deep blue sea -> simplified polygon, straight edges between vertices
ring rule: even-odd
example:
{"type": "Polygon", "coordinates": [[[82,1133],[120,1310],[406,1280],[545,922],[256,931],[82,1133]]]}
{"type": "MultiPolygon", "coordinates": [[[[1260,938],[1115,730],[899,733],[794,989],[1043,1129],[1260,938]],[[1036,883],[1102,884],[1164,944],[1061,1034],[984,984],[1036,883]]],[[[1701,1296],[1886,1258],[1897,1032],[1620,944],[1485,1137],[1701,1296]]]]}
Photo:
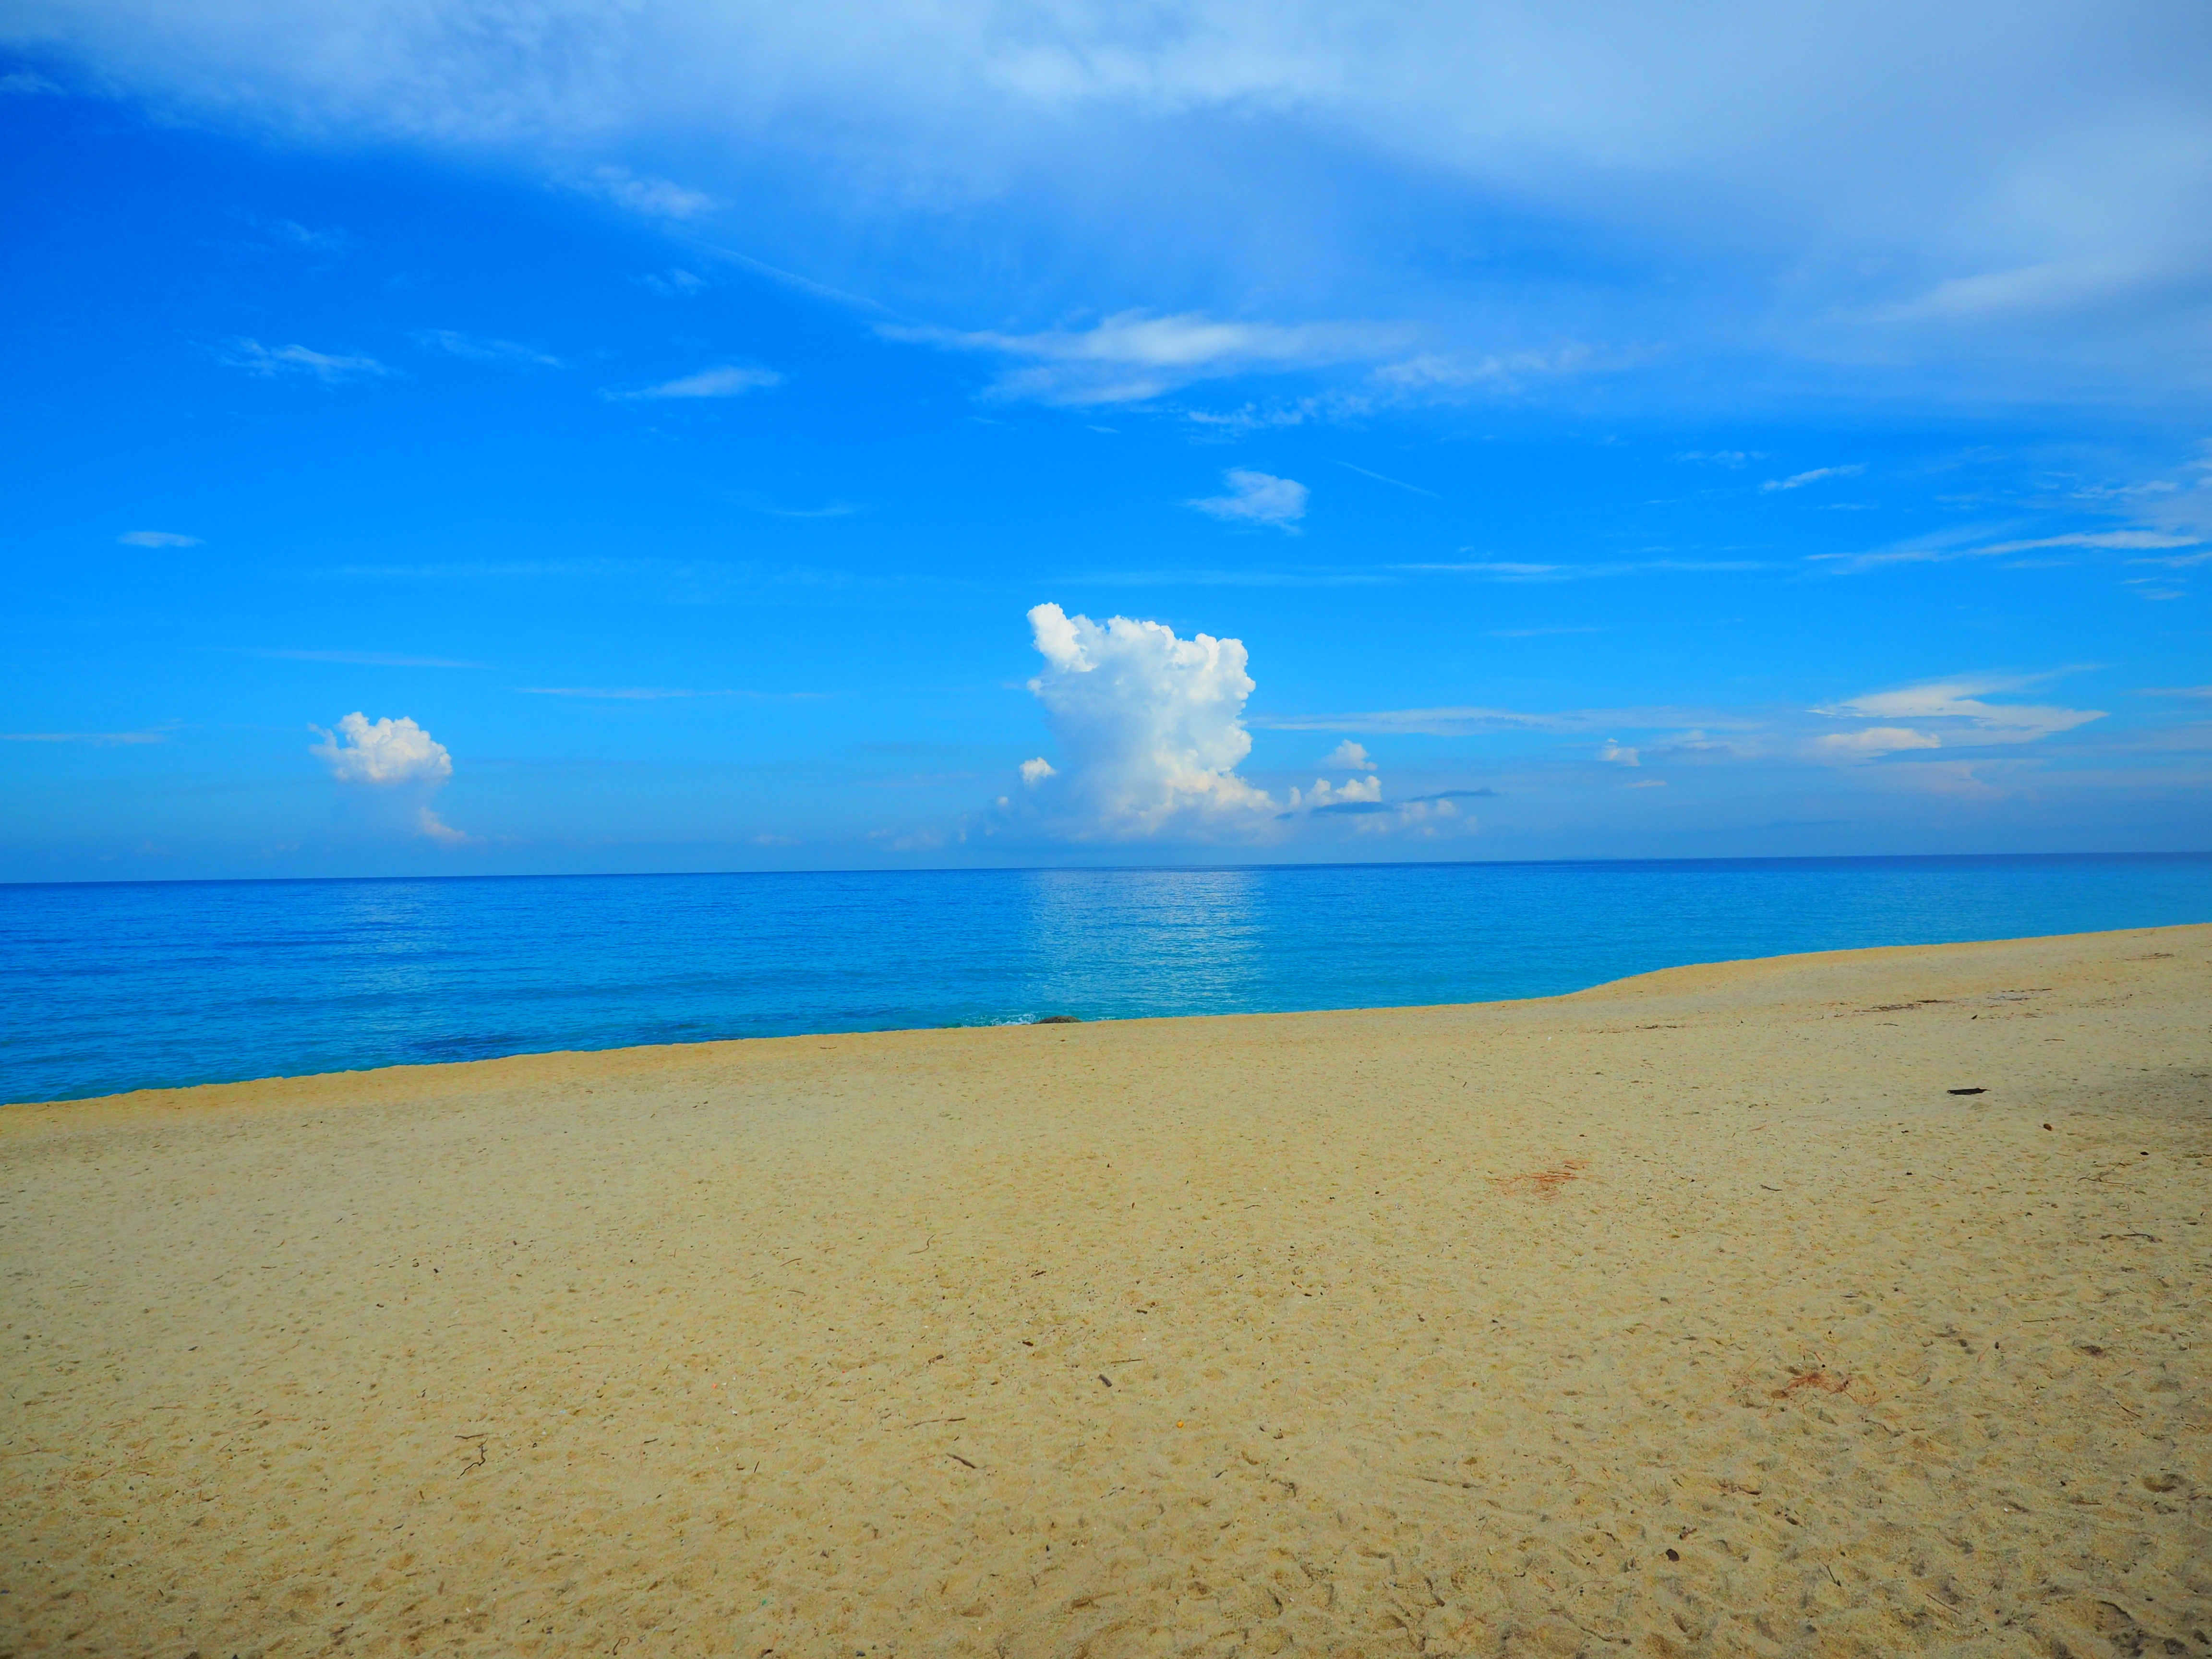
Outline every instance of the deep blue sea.
{"type": "Polygon", "coordinates": [[[2144,855],[346,880],[0,885],[0,1101],[75,1097],[137,1088],[556,1050],[798,1033],[1006,1023],[1066,1012],[1086,1019],[1485,1000],[1559,993],[1665,966],[1806,951],[2012,937],[2212,920],[2212,855],[2144,855]]]}

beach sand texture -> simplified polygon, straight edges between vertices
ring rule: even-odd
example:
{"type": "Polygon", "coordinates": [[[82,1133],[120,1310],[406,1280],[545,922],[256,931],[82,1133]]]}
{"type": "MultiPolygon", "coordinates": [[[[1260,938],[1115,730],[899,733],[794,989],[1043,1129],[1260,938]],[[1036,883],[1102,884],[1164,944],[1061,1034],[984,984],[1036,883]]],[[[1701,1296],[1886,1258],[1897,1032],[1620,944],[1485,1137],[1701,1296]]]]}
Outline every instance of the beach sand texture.
{"type": "Polygon", "coordinates": [[[805,1038],[559,1055],[216,1087],[0,1112],[0,1652],[642,1654],[2212,1654],[2212,1472],[2205,1323],[2212,1133],[2212,927],[1685,968],[1541,1002],[805,1038]]]}

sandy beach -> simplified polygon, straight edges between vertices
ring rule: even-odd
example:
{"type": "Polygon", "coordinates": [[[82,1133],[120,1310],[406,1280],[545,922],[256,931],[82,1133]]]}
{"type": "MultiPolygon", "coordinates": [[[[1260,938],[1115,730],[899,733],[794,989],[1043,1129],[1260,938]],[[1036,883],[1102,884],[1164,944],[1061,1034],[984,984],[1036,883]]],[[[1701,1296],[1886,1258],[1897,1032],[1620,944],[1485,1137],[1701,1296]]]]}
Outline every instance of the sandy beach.
{"type": "Polygon", "coordinates": [[[1685,968],[1548,1000],[1422,1009],[811,1037],[571,1054],[236,1085],[0,1112],[0,1655],[633,1654],[2212,1654],[2212,1368],[2205,1342],[2212,1118],[2212,927],[1685,968]]]}

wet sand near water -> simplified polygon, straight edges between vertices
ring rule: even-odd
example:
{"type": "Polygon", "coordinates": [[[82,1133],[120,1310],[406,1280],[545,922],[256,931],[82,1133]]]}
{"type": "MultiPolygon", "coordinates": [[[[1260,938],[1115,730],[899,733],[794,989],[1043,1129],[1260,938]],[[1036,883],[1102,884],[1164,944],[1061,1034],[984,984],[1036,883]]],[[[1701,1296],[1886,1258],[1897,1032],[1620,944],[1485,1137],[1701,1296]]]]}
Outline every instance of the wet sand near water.
{"type": "Polygon", "coordinates": [[[0,1109],[0,1654],[2212,1654],[2212,1398],[2205,1328],[2212,1148],[2212,927],[1684,968],[1551,1000],[1436,1008],[777,1039],[397,1069],[0,1109]]]}

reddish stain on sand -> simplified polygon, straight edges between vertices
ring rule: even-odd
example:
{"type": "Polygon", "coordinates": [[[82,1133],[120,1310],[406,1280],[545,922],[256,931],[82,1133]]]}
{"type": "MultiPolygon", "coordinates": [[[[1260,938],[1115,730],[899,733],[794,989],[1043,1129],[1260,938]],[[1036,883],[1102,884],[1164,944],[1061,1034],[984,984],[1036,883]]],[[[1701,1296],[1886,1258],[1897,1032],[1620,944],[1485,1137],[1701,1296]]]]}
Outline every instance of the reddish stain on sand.
{"type": "Polygon", "coordinates": [[[1569,1159],[1553,1168],[1494,1179],[1493,1185],[1504,1194],[1530,1193],[1547,1200],[1554,1199],[1567,1183],[1578,1178],[1586,1166],[1586,1159],[1569,1159]]]}

